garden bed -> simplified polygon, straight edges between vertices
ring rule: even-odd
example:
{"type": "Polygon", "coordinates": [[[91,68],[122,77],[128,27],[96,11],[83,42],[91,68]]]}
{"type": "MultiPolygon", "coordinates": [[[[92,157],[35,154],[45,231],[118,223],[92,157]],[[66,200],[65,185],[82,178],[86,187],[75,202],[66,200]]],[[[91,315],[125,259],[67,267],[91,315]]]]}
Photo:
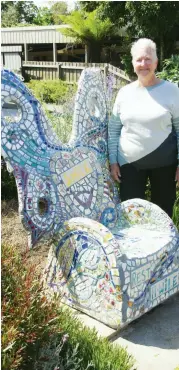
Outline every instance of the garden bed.
{"type": "MultiPolygon", "coordinates": [[[[130,370],[133,365],[133,358],[121,346],[113,347],[106,339],[98,338],[96,331],[87,328],[72,314],[70,310],[59,307],[59,301],[54,298],[48,301],[44,292],[39,268],[39,261],[37,260],[35,250],[30,252],[23,252],[21,244],[20,253],[18,250],[18,244],[14,245],[7,244],[8,237],[4,234],[6,241],[2,247],[2,316],[3,320],[2,329],[2,370],[9,370],[17,369],[22,370],[88,370],[130,370]]],[[[45,253],[42,248],[40,253],[42,263],[45,259],[45,253]]],[[[15,234],[19,230],[16,221],[15,223],[16,228],[15,232],[8,230],[17,237],[15,234]]],[[[25,242],[23,247],[27,248],[25,242]]]]}

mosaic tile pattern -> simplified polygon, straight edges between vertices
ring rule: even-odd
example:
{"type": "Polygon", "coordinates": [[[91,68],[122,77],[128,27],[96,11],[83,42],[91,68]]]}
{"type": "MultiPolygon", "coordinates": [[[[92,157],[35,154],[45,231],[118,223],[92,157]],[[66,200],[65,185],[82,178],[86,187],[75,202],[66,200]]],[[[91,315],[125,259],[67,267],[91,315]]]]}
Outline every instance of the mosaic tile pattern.
{"type": "Polygon", "coordinates": [[[64,302],[83,311],[114,328],[121,327],[140,316],[179,290],[179,237],[173,222],[158,206],[140,199],[135,199],[120,203],[117,189],[110,176],[107,157],[107,115],[105,91],[100,70],[91,68],[83,71],[79,83],[75,104],[72,134],[68,145],[62,144],[54,133],[38,102],[20,79],[10,71],[2,70],[2,153],[16,180],[18,190],[20,215],[25,228],[29,231],[29,245],[34,246],[41,237],[51,238],[52,242],[44,275],[47,286],[52,291],[59,292],[64,302]],[[20,115],[9,121],[5,110],[5,105],[14,102],[19,109],[20,115]]]}
{"type": "Polygon", "coordinates": [[[51,235],[61,228],[65,220],[78,216],[87,217],[101,221],[107,226],[113,227],[117,219],[116,205],[120,200],[114,183],[110,177],[108,168],[106,139],[107,131],[107,112],[105,106],[105,97],[102,77],[98,70],[93,71],[89,70],[84,72],[81,81],[81,86],[76,97],[75,110],[72,137],[69,145],[62,144],[54,133],[38,102],[20,79],[10,71],[2,70],[2,107],[9,102],[14,103],[22,111],[20,120],[9,123],[4,113],[2,115],[2,154],[11,167],[16,178],[18,190],[21,216],[24,225],[29,232],[29,243],[32,247],[42,236],[51,235]],[[42,212],[42,204],[46,209],[42,212]],[[90,93],[88,97],[87,93],[88,89],[90,93]],[[86,94],[87,100],[83,99],[86,94]],[[80,142],[78,136],[80,134],[80,142]]]}
{"type": "Polygon", "coordinates": [[[117,313],[121,311],[122,305],[122,297],[121,293],[119,271],[116,258],[113,252],[115,244],[119,248],[114,237],[108,229],[98,222],[85,218],[74,218],[64,224],[63,230],[53,240],[54,244],[49,254],[49,258],[45,274],[49,285],[57,292],[59,291],[63,292],[64,300],[70,305],[75,305],[84,311],[99,319],[103,311],[106,319],[110,326],[118,326],[120,321],[117,313]]]}

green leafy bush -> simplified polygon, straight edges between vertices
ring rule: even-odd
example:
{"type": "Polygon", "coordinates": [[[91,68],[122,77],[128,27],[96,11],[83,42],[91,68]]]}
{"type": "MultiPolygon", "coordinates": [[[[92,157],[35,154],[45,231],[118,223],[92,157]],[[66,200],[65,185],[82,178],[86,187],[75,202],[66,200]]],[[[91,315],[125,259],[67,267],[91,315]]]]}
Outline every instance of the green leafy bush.
{"type": "Polygon", "coordinates": [[[170,57],[172,58],[167,59],[163,61],[163,67],[162,71],[157,74],[159,78],[160,77],[162,79],[168,80],[172,82],[177,83],[179,84],[179,55],[174,55],[170,57]]]}
{"type": "MultiPolygon", "coordinates": [[[[76,318],[69,311],[65,309],[63,312],[63,322],[60,317],[60,326],[64,336],[68,332],[69,337],[64,348],[65,353],[69,347],[74,348],[77,346],[78,356],[81,359],[80,370],[84,370],[88,367],[89,370],[126,370],[131,369],[134,363],[133,357],[126,352],[126,349],[119,346],[114,346],[105,338],[98,338],[97,333],[95,329],[92,330],[86,327],[76,318]]],[[[60,368],[60,362],[59,358],[55,366],[60,368]]],[[[51,370],[55,368],[48,366],[47,369],[51,370]]],[[[53,339],[50,344],[53,345],[53,339]]],[[[72,366],[71,370],[75,370],[72,366]]]]}
{"type": "Polygon", "coordinates": [[[63,81],[59,79],[57,80],[39,80],[41,81],[36,80],[32,80],[28,83],[26,84],[28,87],[39,101],[47,103],[62,104],[68,99],[68,96],[71,90],[76,91],[76,85],[69,85],[63,81]]]}

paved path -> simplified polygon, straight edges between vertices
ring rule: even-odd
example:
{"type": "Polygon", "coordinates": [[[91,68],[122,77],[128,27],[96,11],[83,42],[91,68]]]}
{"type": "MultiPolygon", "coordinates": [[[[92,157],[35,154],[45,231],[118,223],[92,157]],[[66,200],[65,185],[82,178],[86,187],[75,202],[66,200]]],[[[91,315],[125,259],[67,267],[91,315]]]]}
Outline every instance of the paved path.
{"type": "Polygon", "coordinates": [[[91,327],[95,327],[99,334],[106,337],[109,337],[114,344],[118,344],[127,348],[129,353],[130,353],[135,357],[136,361],[135,368],[138,370],[173,370],[179,367],[179,294],[174,296],[139,319],[132,323],[121,332],[117,333],[112,329],[81,313],[76,313],[85,324],[91,327]]]}

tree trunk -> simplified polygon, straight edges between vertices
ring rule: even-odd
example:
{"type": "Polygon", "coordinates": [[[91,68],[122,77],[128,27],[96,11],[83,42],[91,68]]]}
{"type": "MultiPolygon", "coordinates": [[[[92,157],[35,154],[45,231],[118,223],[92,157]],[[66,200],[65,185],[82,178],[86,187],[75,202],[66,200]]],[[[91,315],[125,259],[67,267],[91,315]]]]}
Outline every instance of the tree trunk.
{"type": "Polygon", "coordinates": [[[101,45],[98,43],[92,43],[88,45],[89,55],[89,62],[92,63],[100,63],[101,59],[101,45]]]}
{"type": "Polygon", "coordinates": [[[89,45],[85,44],[85,63],[89,63],[89,45]]]}

